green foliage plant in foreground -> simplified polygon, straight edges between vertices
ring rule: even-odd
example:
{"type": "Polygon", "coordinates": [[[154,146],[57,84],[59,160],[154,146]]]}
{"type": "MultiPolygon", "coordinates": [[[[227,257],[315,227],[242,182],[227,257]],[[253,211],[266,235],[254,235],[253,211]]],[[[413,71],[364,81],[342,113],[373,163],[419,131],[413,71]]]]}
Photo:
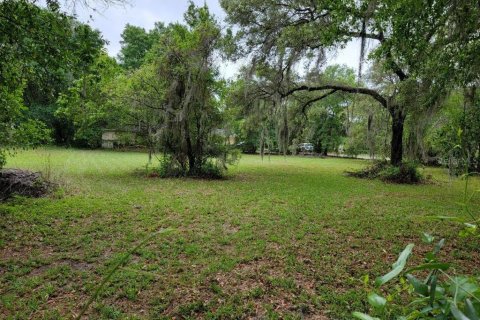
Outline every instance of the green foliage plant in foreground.
{"type": "Polygon", "coordinates": [[[423,234],[423,240],[433,246],[433,250],[427,253],[424,258],[424,262],[404,271],[407,261],[411,254],[414,245],[410,244],[404,249],[388,273],[376,279],[372,287],[367,275],[363,279],[366,286],[370,287],[368,295],[368,302],[372,308],[372,314],[379,316],[379,318],[355,311],[353,315],[357,320],[390,319],[408,320],[413,319],[439,319],[478,320],[480,313],[480,279],[475,277],[453,275],[448,272],[451,267],[450,263],[445,263],[438,259],[438,254],[446,242],[444,238],[433,245],[434,236],[423,234]],[[380,288],[400,275],[402,274],[398,284],[388,292],[386,296],[382,295],[380,288]],[[404,315],[395,318],[396,313],[404,315]],[[422,278],[421,274],[429,274],[422,278]]]}
{"type": "MultiPolygon", "coordinates": [[[[373,317],[364,313],[356,312],[352,314],[354,318],[364,320],[394,319],[395,315],[402,314],[395,319],[403,320],[424,319],[437,319],[476,320],[480,319],[480,277],[465,275],[456,275],[450,263],[445,263],[439,257],[439,253],[446,243],[444,238],[435,243],[435,237],[427,233],[423,233],[422,238],[423,242],[432,246],[432,250],[424,255],[423,262],[405,271],[406,264],[413,251],[414,244],[408,244],[401,253],[389,272],[382,276],[377,278],[372,286],[367,275],[362,279],[368,290],[368,302],[372,309],[372,314],[381,318],[373,317]],[[382,294],[381,287],[399,277],[399,283],[393,288],[386,289],[387,295],[382,294]]],[[[478,190],[468,195],[468,173],[465,177],[465,184],[464,199],[461,205],[463,209],[467,213],[466,218],[457,218],[438,216],[432,218],[439,220],[449,220],[463,225],[459,237],[468,237],[470,241],[479,241],[478,226],[480,219],[470,210],[469,203],[478,190]]]]}

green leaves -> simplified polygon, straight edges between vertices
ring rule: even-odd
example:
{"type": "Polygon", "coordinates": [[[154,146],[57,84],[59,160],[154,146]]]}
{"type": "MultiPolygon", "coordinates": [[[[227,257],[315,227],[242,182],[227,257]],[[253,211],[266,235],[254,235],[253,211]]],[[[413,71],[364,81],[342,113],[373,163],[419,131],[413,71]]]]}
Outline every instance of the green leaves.
{"type": "Polygon", "coordinates": [[[400,265],[392,269],[390,272],[383,276],[382,277],[378,277],[375,282],[376,286],[381,286],[397,276],[401,273],[404,267],[400,265]]]}
{"type": "Polygon", "coordinates": [[[413,287],[416,293],[417,293],[423,296],[428,296],[429,292],[429,290],[428,286],[421,281],[417,279],[417,278],[410,274],[407,274],[406,277],[408,281],[413,287]]]}
{"type": "MultiPolygon", "coordinates": [[[[161,176],[189,176],[218,177],[224,172],[227,164],[234,160],[235,152],[224,142],[230,135],[226,125],[223,102],[219,91],[223,87],[218,80],[217,66],[215,56],[221,36],[221,28],[206,7],[197,7],[191,3],[186,19],[187,24],[175,23],[159,31],[156,45],[136,70],[129,74],[126,89],[121,92],[119,105],[125,105],[126,120],[129,127],[134,118],[136,131],[143,137],[151,153],[161,151],[168,161],[162,162],[161,176]]],[[[126,29],[132,38],[145,38],[145,31],[130,27],[126,29]]],[[[141,49],[130,57],[139,57],[144,53],[141,49]]]]}
{"type": "Polygon", "coordinates": [[[456,320],[473,320],[469,318],[458,309],[455,305],[451,305],[450,309],[452,314],[456,320]]]}
{"type": "Polygon", "coordinates": [[[422,235],[422,241],[428,244],[432,243],[434,239],[434,237],[433,236],[429,234],[424,232],[422,235]]]}
{"type": "Polygon", "coordinates": [[[435,274],[433,274],[430,278],[430,290],[429,294],[430,298],[430,304],[433,308],[434,305],[436,292],[437,283],[438,279],[438,276],[435,274]]]}
{"type": "Polygon", "coordinates": [[[477,234],[478,230],[478,225],[476,224],[468,223],[464,223],[465,228],[461,231],[460,232],[460,236],[463,237],[469,237],[474,236],[477,234]]]}
{"type": "Polygon", "coordinates": [[[373,292],[368,295],[368,301],[374,308],[379,309],[383,309],[385,306],[387,302],[387,300],[383,297],[373,292]]]}
{"type": "Polygon", "coordinates": [[[465,304],[465,315],[471,320],[480,320],[480,317],[474,307],[470,299],[466,299],[465,304]]]}
{"type": "Polygon", "coordinates": [[[441,239],[435,246],[433,252],[434,255],[438,254],[438,253],[444,245],[445,243],[445,239],[441,239]]]}
{"type": "Polygon", "coordinates": [[[164,30],[164,26],[157,23],[154,29],[148,32],[143,28],[127,24],[124,29],[121,35],[122,39],[121,42],[121,49],[118,58],[125,69],[130,70],[134,70],[140,68],[145,61],[147,53],[155,44],[158,41],[161,34],[164,30]]]}
{"type": "Polygon", "coordinates": [[[353,312],[352,315],[354,318],[362,320],[381,320],[378,318],[372,317],[366,314],[358,312],[353,312]]]}
{"type": "Polygon", "coordinates": [[[54,133],[57,142],[70,143],[73,134],[70,120],[55,118],[56,102],[60,94],[65,92],[81,77],[88,73],[91,65],[102,52],[105,43],[100,32],[70,16],[57,6],[41,6],[38,1],[22,0],[6,0],[0,2],[0,55],[0,128],[0,154],[6,149],[26,148],[44,143],[54,133]]]}
{"type": "Polygon", "coordinates": [[[375,282],[376,286],[381,286],[391,280],[397,276],[402,272],[405,267],[407,261],[412,252],[414,245],[415,244],[410,244],[406,246],[406,247],[399,256],[399,257],[396,262],[392,265],[392,270],[383,276],[377,278],[375,282]]]}
{"type": "Polygon", "coordinates": [[[451,278],[450,283],[449,291],[452,296],[455,296],[458,301],[461,301],[475,296],[480,300],[480,286],[477,279],[472,278],[459,276],[451,278]]]}
{"type": "MultiPolygon", "coordinates": [[[[433,250],[425,255],[425,263],[412,267],[405,272],[409,286],[401,279],[394,292],[389,293],[389,305],[403,307],[402,316],[396,319],[434,319],[479,320],[480,302],[480,288],[479,279],[465,276],[453,277],[446,273],[451,264],[438,261],[437,255],[445,244],[445,239],[441,239],[433,246],[433,250]],[[429,271],[428,275],[422,280],[409,273],[416,271],[429,271]],[[401,304],[395,305],[394,297],[402,297],[401,304]],[[410,297],[407,307],[404,299],[405,295],[410,297]]],[[[413,244],[409,244],[402,252],[397,260],[392,266],[392,270],[384,276],[377,278],[375,284],[381,286],[403,272],[407,261],[412,252],[413,244]]],[[[386,309],[388,300],[374,292],[368,294],[368,302],[375,310],[383,315],[395,310],[394,307],[386,309]]],[[[434,237],[427,233],[422,233],[422,240],[433,245],[434,237]]],[[[377,319],[365,314],[356,312],[353,316],[358,319],[377,319]]],[[[364,283],[368,286],[368,281],[364,283]]]]}
{"type": "Polygon", "coordinates": [[[449,269],[450,265],[451,264],[447,263],[431,262],[433,263],[428,263],[419,265],[415,267],[411,268],[407,270],[407,273],[410,273],[414,271],[429,270],[440,270],[444,271],[448,269],[449,269]]]}

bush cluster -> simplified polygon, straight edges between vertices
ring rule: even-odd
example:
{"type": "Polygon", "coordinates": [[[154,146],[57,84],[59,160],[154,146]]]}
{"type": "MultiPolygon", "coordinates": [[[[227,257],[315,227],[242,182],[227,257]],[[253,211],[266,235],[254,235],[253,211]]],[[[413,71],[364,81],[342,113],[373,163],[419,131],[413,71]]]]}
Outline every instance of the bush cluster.
{"type": "Polygon", "coordinates": [[[210,159],[206,161],[199,166],[193,172],[189,170],[189,168],[181,165],[179,161],[176,161],[174,157],[166,155],[160,161],[158,169],[158,174],[161,178],[184,177],[188,176],[193,177],[209,179],[219,179],[223,178],[226,170],[224,166],[217,161],[211,160],[210,159]]]}
{"type": "Polygon", "coordinates": [[[348,172],[347,171],[347,175],[359,178],[375,179],[379,179],[386,182],[405,184],[414,184],[421,183],[424,179],[422,175],[418,170],[417,164],[410,162],[404,162],[398,166],[394,166],[385,161],[376,161],[372,165],[358,171],[348,172]]]}
{"type": "Polygon", "coordinates": [[[420,172],[419,172],[416,164],[410,162],[406,162],[398,166],[388,166],[380,172],[380,179],[387,182],[401,183],[406,184],[411,184],[418,183],[422,182],[423,178],[420,172]]]}

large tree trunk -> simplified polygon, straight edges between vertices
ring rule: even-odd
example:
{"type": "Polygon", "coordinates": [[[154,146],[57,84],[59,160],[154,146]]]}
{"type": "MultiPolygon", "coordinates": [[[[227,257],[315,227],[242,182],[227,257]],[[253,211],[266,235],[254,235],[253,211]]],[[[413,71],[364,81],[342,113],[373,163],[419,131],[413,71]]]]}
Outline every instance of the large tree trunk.
{"type": "Polygon", "coordinates": [[[401,109],[397,107],[392,107],[390,111],[392,118],[392,130],[391,149],[391,153],[390,160],[391,164],[397,166],[401,164],[403,156],[403,137],[405,114],[401,109]]]}

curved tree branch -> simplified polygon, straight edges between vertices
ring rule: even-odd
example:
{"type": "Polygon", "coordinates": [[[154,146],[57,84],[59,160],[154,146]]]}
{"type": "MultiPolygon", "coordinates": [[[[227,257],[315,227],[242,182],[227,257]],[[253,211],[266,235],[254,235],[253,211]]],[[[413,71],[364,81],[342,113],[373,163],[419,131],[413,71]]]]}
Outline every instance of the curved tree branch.
{"type": "MultiPolygon", "coordinates": [[[[351,93],[362,94],[370,96],[379,102],[384,108],[388,109],[388,104],[387,99],[378,92],[372,89],[361,87],[355,87],[344,85],[336,85],[326,84],[328,85],[316,86],[312,86],[314,87],[304,85],[290,90],[283,95],[283,97],[289,96],[296,92],[301,91],[308,91],[310,92],[315,91],[328,90],[341,91],[351,93]]],[[[330,92],[331,94],[335,92],[330,92]]]]}
{"type": "Polygon", "coordinates": [[[302,104],[302,113],[305,114],[306,109],[314,103],[319,101],[333,94],[339,90],[336,90],[334,89],[320,96],[309,100],[302,104]]]}

